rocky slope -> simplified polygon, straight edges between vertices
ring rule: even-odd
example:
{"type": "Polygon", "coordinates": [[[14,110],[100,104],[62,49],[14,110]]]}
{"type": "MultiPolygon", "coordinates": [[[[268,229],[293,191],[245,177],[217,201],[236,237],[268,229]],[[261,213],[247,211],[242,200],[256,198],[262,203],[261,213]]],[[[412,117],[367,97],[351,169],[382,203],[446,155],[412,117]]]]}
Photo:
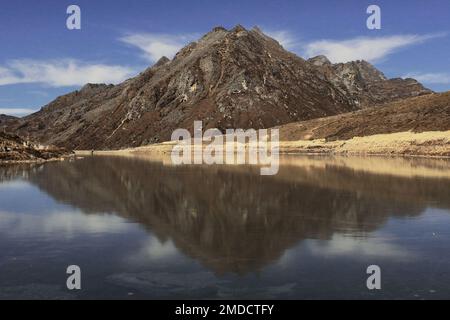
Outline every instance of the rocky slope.
{"type": "Polygon", "coordinates": [[[338,87],[343,87],[348,94],[349,99],[362,108],[393,101],[398,99],[432,93],[415,80],[411,78],[404,79],[398,78],[390,79],[386,78],[384,74],[369,63],[365,61],[354,61],[346,63],[341,63],[333,64],[324,56],[318,56],[307,60],[311,63],[318,67],[331,83],[338,87]]]}
{"type": "Polygon", "coordinates": [[[0,132],[0,164],[7,162],[25,162],[46,161],[63,157],[68,156],[70,153],[61,148],[39,146],[27,141],[23,140],[19,136],[0,132]]]}
{"type": "Polygon", "coordinates": [[[285,50],[273,39],[265,35],[257,28],[248,31],[239,25],[231,30],[217,27],[197,41],[186,46],[171,60],[163,57],[154,65],[137,76],[118,85],[88,84],[78,91],[59,97],[36,113],[19,120],[7,128],[23,135],[29,135],[40,142],[76,149],[113,149],[138,146],[168,140],[175,128],[192,128],[194,120],[203,120],[204,128],[266,128],[291,122],[339,114],[402,98],[427,94],[431,92],[413,79],[388,79],[371,65],[363,61],[332,65],[325,57],[317,57],[307,61],[285,50]]]}

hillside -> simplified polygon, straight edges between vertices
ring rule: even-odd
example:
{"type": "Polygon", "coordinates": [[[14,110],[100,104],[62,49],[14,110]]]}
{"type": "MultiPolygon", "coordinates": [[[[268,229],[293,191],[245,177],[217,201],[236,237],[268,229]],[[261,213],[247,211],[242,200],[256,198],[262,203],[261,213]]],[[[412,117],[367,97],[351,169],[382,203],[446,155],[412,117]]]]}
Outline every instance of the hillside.
{"type": "Polygon", "coordinates": [[[58,98],[44,107],[38,112],[23,118],[8,126],[8,130],[44,143],[75,149],[115,149],[140,146],[168,140],[176,128],[192,129],[194,120],[202,120],[205,128],[216,127],[223,131],[228,128],[266,128],[287,123],[329,116],[362,109],[375,104],[381,104],[401,98],[424,95],[432,92],[413,79],[388,79],[366,61],[359,61],[333,65],[324,56],[305,60],[285,50],[278,42],[262,33],[258,28],[247,30],[239,25],[229,31],[218,26],[195,42],[191,43],[179,51],[172,61],[163,57],[154,65],[137,76],[118,85],[88,84],[81,89],[58,98]]]}
{"type": "Polygon", "coordinates": [[[380,134],[395,133],[409,131],[415,132],[436,131],[445,131],[450,130],[450,91],[443,93],[438,93],[396,101],[383,106],[307,121],[292,123],[278,127],[280,130],[280,140],[285,141],[302,140],[325,139],[328,141],[349,139],[353,137],[380,134]]]}

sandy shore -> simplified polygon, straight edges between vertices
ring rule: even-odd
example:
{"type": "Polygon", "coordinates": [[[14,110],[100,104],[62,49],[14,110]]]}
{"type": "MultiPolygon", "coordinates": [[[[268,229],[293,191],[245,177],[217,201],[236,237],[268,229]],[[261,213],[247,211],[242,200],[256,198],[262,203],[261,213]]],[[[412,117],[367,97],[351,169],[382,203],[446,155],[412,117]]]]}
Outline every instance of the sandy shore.
{"type": "MultiPolygon", "coordinates": [[[[280,141],[280,154],[337,154],[360,155],[383,155],[406,156],[445,157],[450,157],[450,131],[433,131],[418,133],[407,132],[380,134],[362,137],[357,137],[347,140],[326,141],[325,139],[290,141],[280,141]]],[[[141,147],[106,151],[94,151],[95,155],[115,155],[144,154],[156,156],[161,156],[170,154],[172,149],[176,142],[165,142],[141,147]]],[[[78,155],[91,155],[92,151],[86,151],[80,150],[75,152],[78,155]]]]}

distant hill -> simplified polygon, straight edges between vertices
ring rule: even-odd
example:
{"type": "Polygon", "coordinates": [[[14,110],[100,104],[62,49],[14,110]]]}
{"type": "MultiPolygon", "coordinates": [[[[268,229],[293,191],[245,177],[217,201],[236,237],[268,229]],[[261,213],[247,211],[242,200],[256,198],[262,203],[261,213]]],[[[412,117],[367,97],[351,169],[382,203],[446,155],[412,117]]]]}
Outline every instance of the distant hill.
{"type": "Polygon", "coordinates": [[[4,126],[9,125],[14,122],[18,120],[19,118],[13,116],[2,114],[0,114],[0,129],[4,126]]]}
{"type": "Polygon", "coordinates": [[[256,28],[248,30],[239,25],[230,30],[220,27],[216,27],[196,42],[191,43],[179,51],[172,61],[163,57],[154,65],[137,76],[118,85],[88,84],[79,90],[60,97],[47,105],[40,111],[19,120],[7,129],[46,144],[52,144],[73,149],[113,149],[139,146],[169,140],[172,132],[177,128],[192,129],[194,120],[202,120],[205,128],[218,128],[223,131],[228,128],[266,128],[292,122],[317,118],[358,110],[377,104],[381,104],[408,97],[424,95],[432,92],[413,79],[388,79],[379,71],[365,61],[358,61],[341,64],[332,64],[323,56],[305,60],[285,50],[279,43],[256,28]]]}

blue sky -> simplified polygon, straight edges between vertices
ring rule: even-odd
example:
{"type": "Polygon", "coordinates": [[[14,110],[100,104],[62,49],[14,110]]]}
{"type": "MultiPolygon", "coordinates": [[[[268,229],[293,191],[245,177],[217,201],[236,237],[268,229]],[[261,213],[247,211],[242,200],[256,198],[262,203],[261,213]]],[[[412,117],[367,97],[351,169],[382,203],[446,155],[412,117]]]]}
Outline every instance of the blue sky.
{"type": "Polygon", "coordinates": [[[450,1],[443,0],[375,1],[354,0],[274,1],[220,1],[192,0],[188,1],[100,0],[57,0],[35,1],[14,0],[1,2],[0,11],[0,113],[22,115],[38,109],[58,96],[80,88],[83,83],[94,82],[117,83],[142,71],[163,54],[171,56],[183,45],[196,39],[219,24],[229,29],[238,23],[250,28],[256,25],[279,40],[286,48],[305,58],[318,54],[325,54],[334,62],[348,61],[354,59],[366,59],[383,71],[389,77],[402,77],[413,76],[435,91],[450,90],[450,1]],[[66,9],[71,3],[81,7],[81,30],[67,30],[66,25],[66,9]],[[371,3],[381,7],[381,30],[370,30],[366,28],[367,8],[371,3]]]}

